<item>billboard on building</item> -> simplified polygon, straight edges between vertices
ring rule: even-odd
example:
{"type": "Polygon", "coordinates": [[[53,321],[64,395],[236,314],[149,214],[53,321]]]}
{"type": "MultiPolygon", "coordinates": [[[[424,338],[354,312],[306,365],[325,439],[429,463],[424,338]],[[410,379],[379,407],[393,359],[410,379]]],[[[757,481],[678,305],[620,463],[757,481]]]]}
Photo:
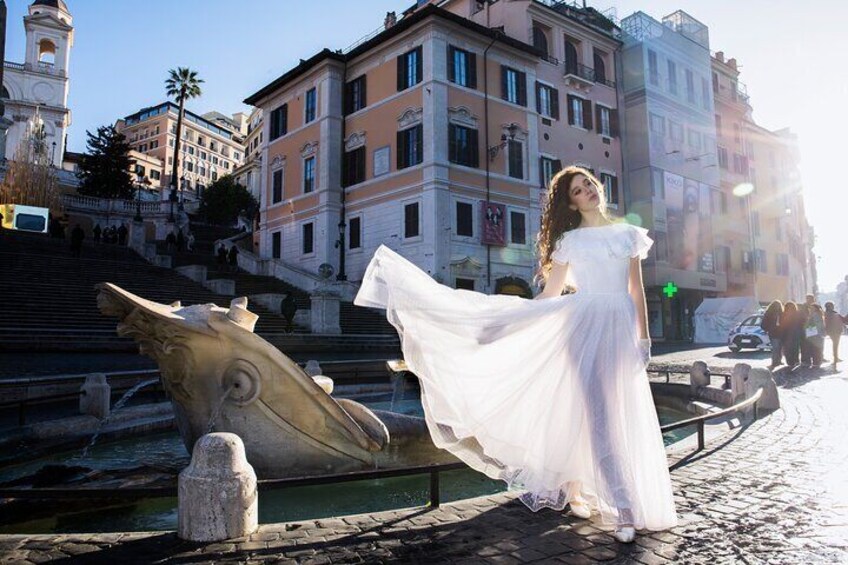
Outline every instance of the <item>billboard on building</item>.
{"type": "Polygon", "coordinates": [[[487,245],[507,246],[505,225],[506,223],[506,208],[504,204],[499,204],[485,201],[481,201],[482,224],[482,244],[487,245]]]}

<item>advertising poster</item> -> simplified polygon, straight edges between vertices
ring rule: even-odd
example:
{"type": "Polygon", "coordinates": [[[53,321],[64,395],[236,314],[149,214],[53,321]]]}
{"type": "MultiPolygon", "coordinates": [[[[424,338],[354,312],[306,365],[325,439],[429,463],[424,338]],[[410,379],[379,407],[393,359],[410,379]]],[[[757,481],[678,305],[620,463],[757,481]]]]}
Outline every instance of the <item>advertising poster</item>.
{"type": "Polygon", "coordinates": [[[506,209],[504,204],[481,201],[482,224],[482,244],[489,245],[506,246],[506,209]]]}

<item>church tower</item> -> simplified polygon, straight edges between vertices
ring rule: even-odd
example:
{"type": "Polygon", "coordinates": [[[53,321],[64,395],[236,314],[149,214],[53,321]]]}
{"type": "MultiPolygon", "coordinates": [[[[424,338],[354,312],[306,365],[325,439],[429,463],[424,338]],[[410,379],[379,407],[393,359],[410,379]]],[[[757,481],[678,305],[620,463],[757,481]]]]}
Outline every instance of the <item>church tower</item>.
{"type": "Polygon", "coordinates": [[[69,87],[69,73],[70,51],[73,45],[73,19],[64,0],[36,0],[28,7],[28,15],[23,18],[26,35],[25,61],[21,63],[5,62],[2,93],[6,108],[5,117],[12,121],[7,133],[5,155],[6,159],[12,159],[32,117],[38,112],[44,123],[45,143],[49,156],[54,166],[61,167],[65,148],[66,132],[71,122],[71,113],[67,106],[69,87]]]}

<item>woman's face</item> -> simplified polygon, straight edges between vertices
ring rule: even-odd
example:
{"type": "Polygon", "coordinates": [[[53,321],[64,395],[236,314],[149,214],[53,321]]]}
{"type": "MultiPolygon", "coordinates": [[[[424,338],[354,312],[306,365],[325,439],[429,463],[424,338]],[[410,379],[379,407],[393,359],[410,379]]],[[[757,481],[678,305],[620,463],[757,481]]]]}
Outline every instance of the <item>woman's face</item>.
{"type": "Polygon", "coordinates": [[[600,195],[597,186],[586,176],[582,174],[576,174],[571,180],[569,188],[570,209],[578,211],[587,211],[597,209],[600,205],[600,195]]]}

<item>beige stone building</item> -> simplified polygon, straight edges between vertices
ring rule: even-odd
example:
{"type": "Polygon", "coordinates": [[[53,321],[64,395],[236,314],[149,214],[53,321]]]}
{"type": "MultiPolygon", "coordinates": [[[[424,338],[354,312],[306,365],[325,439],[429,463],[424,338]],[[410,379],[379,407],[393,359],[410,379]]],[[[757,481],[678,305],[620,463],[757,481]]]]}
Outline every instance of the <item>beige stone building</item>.
{"type": "Polygon", "coordinates": [[[530,293],[535,264],[534,237],[538,230],[545,182],[562,166],[576,162],[594,169],[608,185],[613,205],[624,211],[619,185],[621,165],[615,84],[616,26],[595,12],[566,10],[554,2],[499,2],[478,11],[478,1],[458,0],[437,3],[421,2],[398,18],[389,13],[383,30],[345,53],[325,50],[290,70],[244,101],[261,109],[263,120],[259,143],[262,172],[260,254],[314,274],[326,262],[346,278],[359,281],[374,250],[382,243],[396,250],[446,285],[489,292],[530,293]]]}
{"type": "MultiPolygon", "coordinates": [[[[206,187],[223,175],[232,174],[244,159],[243,138],[237,124],[221,120],[216,113],[211,120],[186,110],[183,125],[181,145],[179,191],[180,197],[189,200],[195,200],[206,187]]],[[[151,178],[154,187],[159,189],[162,200],[168,198],[174,159],[174,152],[178,106],[170,101],[155,106],[146,108],[117,121],[116,128],[125,135],[134,152],[157,159],[162,163],[158,179],[151,178]]]]}

